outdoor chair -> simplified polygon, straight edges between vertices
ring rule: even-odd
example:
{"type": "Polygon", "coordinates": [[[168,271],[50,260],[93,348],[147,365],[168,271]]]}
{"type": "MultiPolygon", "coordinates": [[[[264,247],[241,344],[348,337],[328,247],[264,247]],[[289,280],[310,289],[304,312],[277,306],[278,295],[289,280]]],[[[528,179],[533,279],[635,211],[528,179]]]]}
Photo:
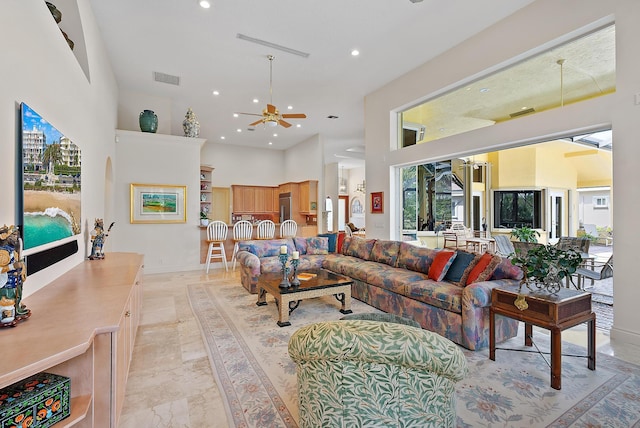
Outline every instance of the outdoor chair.
{"type": "Polygon", "coordinates": [[[508,257],[516,252],[513,243],[507,235],[500,234],[498,235],[494,235],[493,238],[495,240],[496,254],[502,257],[508,257]]]}
{"type": "Polygon", "coordinates": [[[593,262],[593,266],[585,267],[580,267],[576,270],[575,275],[577,275],[577,288],[582,290],[584,286],[583,282],[585,277],[592,280],[601,280],[613,277],[613,255],[612,255],[605,263],[593,262]]]}

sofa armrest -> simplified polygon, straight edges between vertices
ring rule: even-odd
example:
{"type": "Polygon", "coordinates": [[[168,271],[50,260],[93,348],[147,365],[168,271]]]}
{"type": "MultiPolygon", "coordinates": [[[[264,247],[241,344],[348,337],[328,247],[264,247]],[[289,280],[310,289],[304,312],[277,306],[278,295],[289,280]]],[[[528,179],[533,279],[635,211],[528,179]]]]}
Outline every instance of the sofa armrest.
{"type": "Polygon", "coordinates": [[[454,382],[461,380],[467,374],[467,365],[465,357],[459,347],[449,340],[433,332],[399,324],[361,320],[345,320],[314,323],[297,330],[292,336],[289,342],[289,354],[296,363],[307,361],[353,361],[394,365],[432,373],[449,379],[454,382]]]}
{"type": "Polygon", "coordinates": [[[489,307],[491,304],[491,297],[492,289],[501,286],[506,285],[519,286],[520,280],[506,279],[500,280],[492,280],[473,283],[465,287],[462,296],[462,302],[463,306],[485,307],[489,307]]]}

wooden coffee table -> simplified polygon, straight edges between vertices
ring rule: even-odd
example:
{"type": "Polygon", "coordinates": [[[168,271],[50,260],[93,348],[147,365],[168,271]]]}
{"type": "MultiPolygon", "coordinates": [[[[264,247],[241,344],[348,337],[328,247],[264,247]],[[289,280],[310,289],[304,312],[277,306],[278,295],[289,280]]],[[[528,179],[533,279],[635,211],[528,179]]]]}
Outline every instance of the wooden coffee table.
{"type": "Polygon", "coordinates": [[[258,297],[257,306],[267,305],[266,298],[267,293],[271,294],[275,299],[279,312],[278,326],[282,327],[291,325],[289,321],[289,316],[299,305],[302,300],[333,294],[342,305],[340,311],[344,314],[352,313],[351,309],[351,286],[353,282],[350,278],[322,269],[304,272],[315,274],[315,277],[307,280],[301,280],[299,286],[287,288],[280,288],[279,285],[282,280],[282,273],[265,273],[260,275],[257,285],[258,289],[258,297]]]}
{"type": "Polygon", "coordinates": [[[492,303],[490,309],[489,325],[490,335],[490,359],[495,361],[495,315],[498,314],[525,322],[525,346],[532,346],[532,325],[551,330],[551,388],[561,390],[561,331],[585,322],[588,324],[587,367],[591,370],[595,370],[596,363],[595,324],[596,318],[591,306],[591,293],[562,288],[555,294],[550,294],[546,292],[533,292],[523,285],[521,291],[529,307],[522,311],[513,304],[518,296],[518,288],[511,286],[498,287],[492,290],[492,303]]]}

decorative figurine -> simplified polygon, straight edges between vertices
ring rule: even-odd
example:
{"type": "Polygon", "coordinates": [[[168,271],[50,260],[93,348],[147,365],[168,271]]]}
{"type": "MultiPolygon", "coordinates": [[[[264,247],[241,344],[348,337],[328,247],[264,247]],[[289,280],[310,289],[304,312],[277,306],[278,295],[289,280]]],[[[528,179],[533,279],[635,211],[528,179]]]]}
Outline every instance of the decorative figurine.
{"type": "Polygon", "coordinates": [[[105,256],[103,250],[104,242],[115,222],[111,223],[108,229],[105,234],[103,219],[95,218],[94,228],[91,232],[92,249],[89,258],[90,260],[103,259],[105,256]]]}
{"type": "Polygon", "coordinates": [[[26,267],[22,259],[22,243],[17,227],[4,225],[0,230],[0,327],[14,326],[19,322],[26,319],[31,315],[31,311],[21,302],[23,288],[23,284],[26,279],[26,267]]]}

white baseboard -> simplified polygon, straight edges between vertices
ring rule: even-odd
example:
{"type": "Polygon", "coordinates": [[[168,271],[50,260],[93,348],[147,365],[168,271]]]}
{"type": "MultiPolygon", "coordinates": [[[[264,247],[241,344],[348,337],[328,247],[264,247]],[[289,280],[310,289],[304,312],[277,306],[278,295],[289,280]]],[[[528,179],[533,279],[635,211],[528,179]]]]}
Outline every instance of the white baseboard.
{"type": "Polygon", "coordinates": [[[614,325],[610,330],[610,338],[613,340],[622,342],[629,343],[640,346],[640,333],[631,331],[618,328],[614,325]]]}

